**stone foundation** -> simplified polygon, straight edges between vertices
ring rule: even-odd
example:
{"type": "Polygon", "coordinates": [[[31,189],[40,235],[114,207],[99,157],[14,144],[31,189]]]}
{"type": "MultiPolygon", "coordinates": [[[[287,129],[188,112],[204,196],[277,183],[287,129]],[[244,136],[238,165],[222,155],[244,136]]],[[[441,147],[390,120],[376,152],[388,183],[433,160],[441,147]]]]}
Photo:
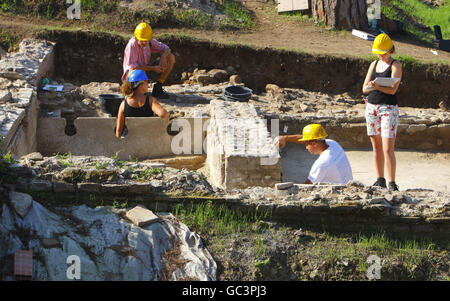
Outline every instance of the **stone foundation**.
{"type": "Polygon", "coordinates": [[[258,115],[252,104],[215,100],[211,103],[211,118],[208,130],[207,162],[210,173],[210,180],[212,185],[227,189],[254,186],[271,186],[281,180],[281,161],[277,149],[273,147],[265,121],[258,115]]]}

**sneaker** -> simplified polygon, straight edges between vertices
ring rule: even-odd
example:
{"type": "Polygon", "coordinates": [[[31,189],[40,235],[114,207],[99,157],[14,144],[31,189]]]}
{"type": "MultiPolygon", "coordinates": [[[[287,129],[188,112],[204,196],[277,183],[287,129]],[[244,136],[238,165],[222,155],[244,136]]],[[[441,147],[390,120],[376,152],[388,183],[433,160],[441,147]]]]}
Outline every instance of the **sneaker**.
{"type": "Polygon", "coordinates": [[[380,187],[385,188],[387,188],[386,183],[386,182],[385,178],[377,178],[377,180],[372,186],[380,187]]]}
{"type": "Polygon", "coordinates": [[[169,95],[162,87],[162,85],[160,82],[156,82],[153,87],[152,93],[152,97],[153,96],[160,99],[169,99],[170,96],[169,95]]]}
{"type": "Polygon", "coordinates": [[[395,182],[389,182],[389,191],[399,191],[398,186],[395,182]]]}

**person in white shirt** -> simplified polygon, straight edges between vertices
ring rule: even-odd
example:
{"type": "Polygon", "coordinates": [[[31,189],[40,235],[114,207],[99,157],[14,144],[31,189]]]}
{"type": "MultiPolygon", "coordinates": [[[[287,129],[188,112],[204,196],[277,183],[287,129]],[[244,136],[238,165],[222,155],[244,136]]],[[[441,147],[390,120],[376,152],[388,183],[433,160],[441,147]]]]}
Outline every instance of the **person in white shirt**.
{"type": "Polygon", "coordinates": [[[289,142],[305,144],[308,151],[314,155],[319,155],[319,158],[316,160],[311,169],[305,184],[321,183],[338,184],[346,184],[353,179],[351,166],[345,153],[341,146],[336,141],[329,139],[324,139],[328,136],[323,127],[319,124],[310,124],[303,128],[303,135],[290,135],[278,136],[274,141],[275,145],[283,148],[287,142],[289,142]]]}

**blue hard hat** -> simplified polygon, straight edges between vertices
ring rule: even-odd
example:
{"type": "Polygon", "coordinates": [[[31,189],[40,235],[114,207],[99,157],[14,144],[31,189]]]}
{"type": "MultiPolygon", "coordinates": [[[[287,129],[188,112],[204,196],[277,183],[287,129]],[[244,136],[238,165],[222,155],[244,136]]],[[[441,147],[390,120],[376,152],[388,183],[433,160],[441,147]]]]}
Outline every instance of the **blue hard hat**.
{"type": "Polygon", "coordinates": [[[149,80],[149,79],[146,74],[145,71],[141,70],[133,70],[133,71],[129,73],[128,78],[128,82],[132,83],[135,82],[147,80],[149,80]]]}

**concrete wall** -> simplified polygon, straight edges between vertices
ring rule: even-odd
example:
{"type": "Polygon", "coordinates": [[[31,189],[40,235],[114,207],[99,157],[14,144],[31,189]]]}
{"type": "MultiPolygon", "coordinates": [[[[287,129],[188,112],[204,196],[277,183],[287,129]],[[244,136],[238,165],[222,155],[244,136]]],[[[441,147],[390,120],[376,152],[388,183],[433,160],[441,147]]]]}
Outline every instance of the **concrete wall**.
{"type": "Polygon", "coordinates": [[[257,113],[253,105],[246,103],[212,100],[211,105],[211,118],[208,130],[208,144],[207,163],[210,175],[210,184],[227,189],[238,188],[243,188],[251,186],[271,186],[281,181],[281,160],[276,148],[272,146],[267,126],[262,118],[257,113]]]}
{"type": "Polygon", "coordinates": [[[128,129],[128,135],[124,138],[116,138],[114,130],[116,123],[116,118],[85,117],[74,119],[76,134],[69,137],[65,132],[66,120],[62,118],[39,118],[38,123],[38,151],[44,154],[51,155],[55,153],[71,153],[72,155],[103,156],[112,157],[118,150],[120,159],[136,158],[141,160],[173,155],[205,154],[202,147],[206,136],[205,124],[209,119],[197,118],[190,118],[175,120],[181,125],[179,135],[170,136],[167,131],[168,126],[173,123],[156,117],[148,118],[126,118],[126,125],[128,129]]]}

